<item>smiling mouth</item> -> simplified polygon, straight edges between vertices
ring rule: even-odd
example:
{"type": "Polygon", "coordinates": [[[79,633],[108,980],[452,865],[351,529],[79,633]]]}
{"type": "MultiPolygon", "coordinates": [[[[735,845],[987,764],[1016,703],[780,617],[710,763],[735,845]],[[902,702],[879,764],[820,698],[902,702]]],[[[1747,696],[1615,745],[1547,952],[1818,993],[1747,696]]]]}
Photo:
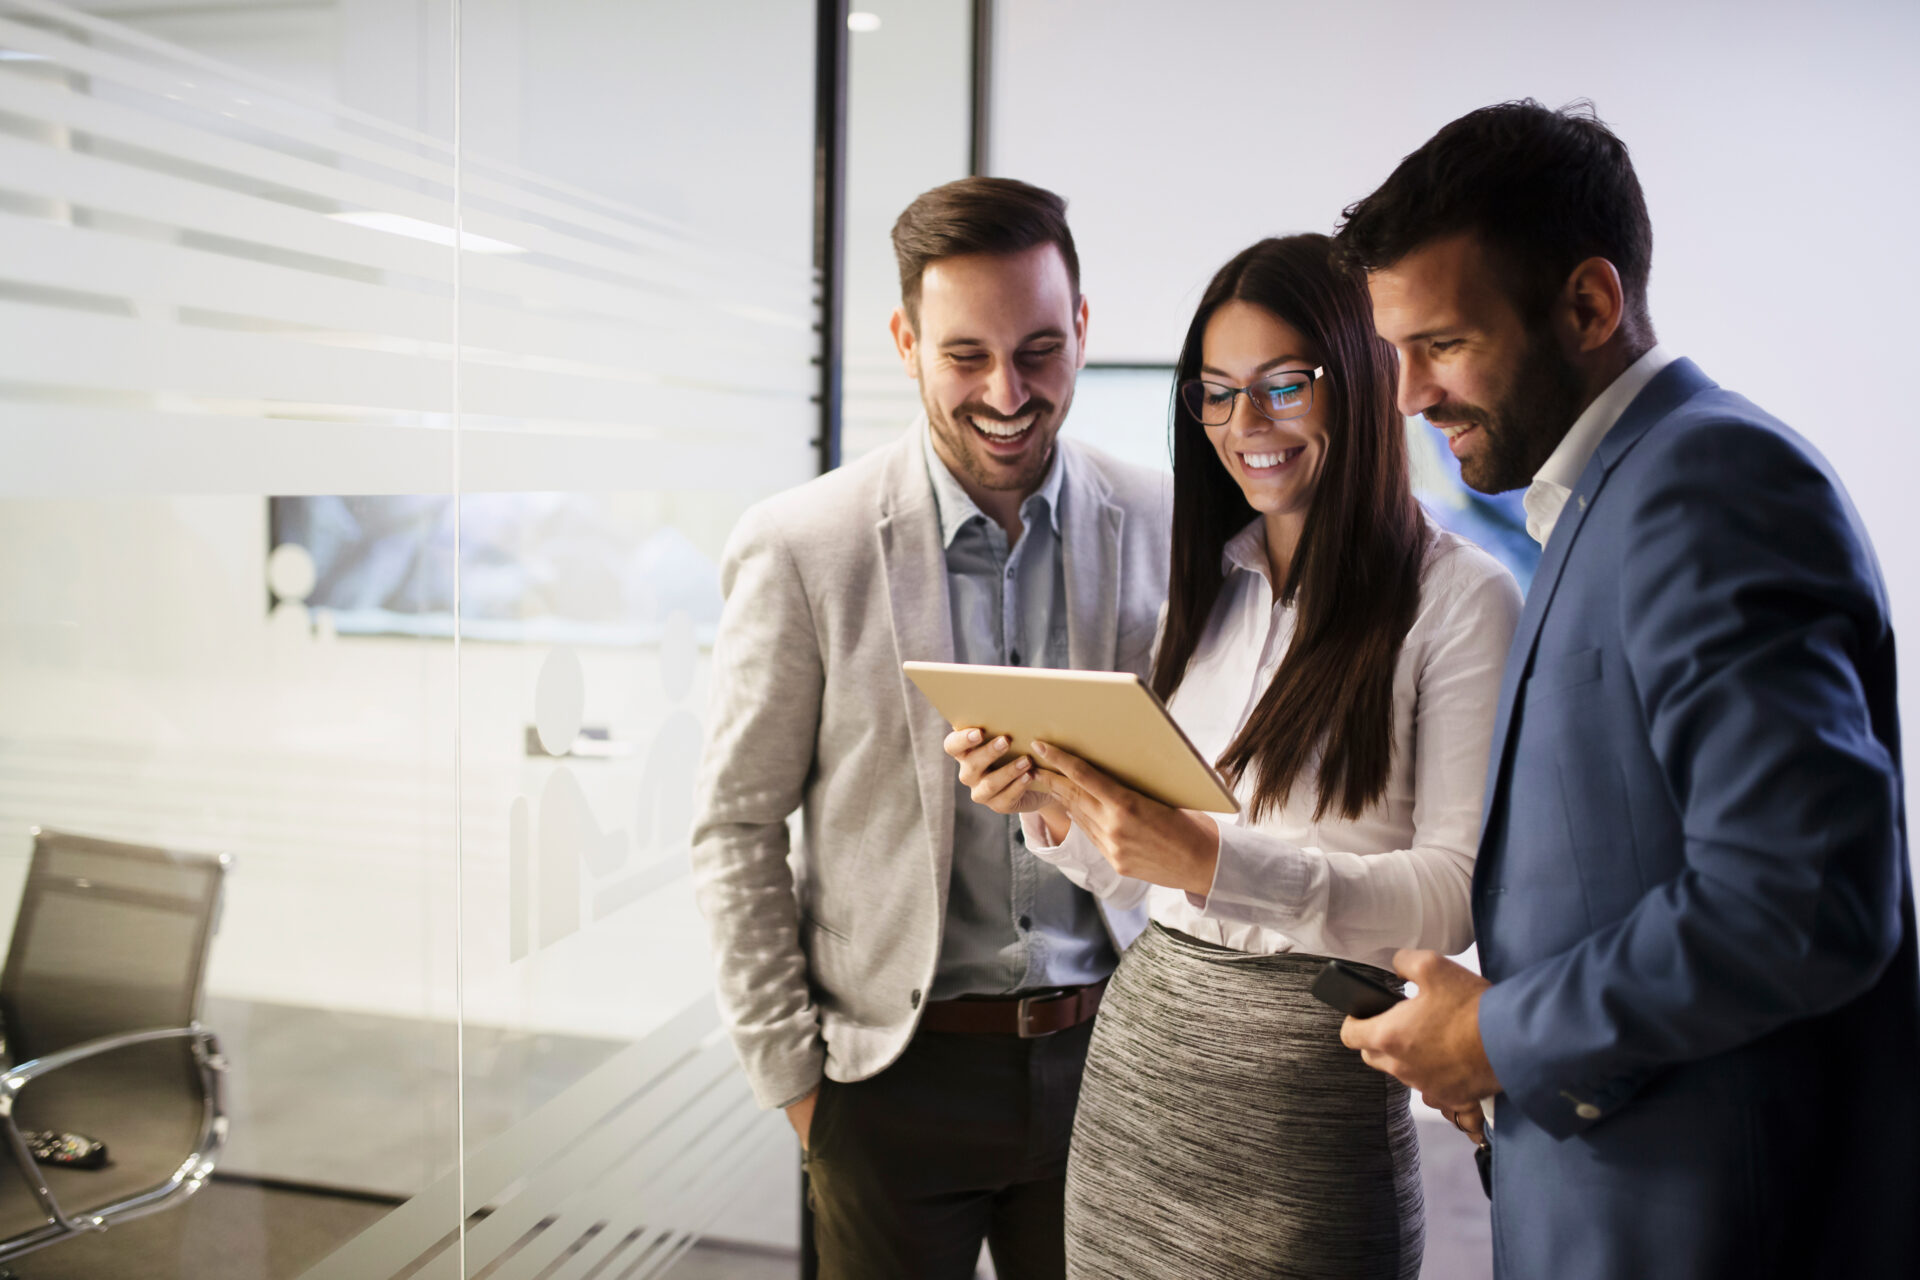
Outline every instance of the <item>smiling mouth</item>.
{"type": "Polygon", "coordinates": [[[1450,422],[1433,424],[1444,433],[1448,441],[1450,450],[1456,457],[1460,456],[1460,444],[1479,429],[1480,424],[1475,422],[1450,422]]]}
{"type": "Polygon", "coordinates": [[[1305,446],[1298,446],[1291,449],[1263,453],[1243,452],[1240,456],[1244,470],[1250,474],[1273,474],[1285,469],[1304,453],[1305,446]]]}
{"type": "Polygon", "coordinates": [[[982,418],[974,415],[967,415],[966,421],[974,430],[994,445],[1005,446],[1021,444],[1032,430],[1039,416],[1038,411],[1031,411],[1018,417],[1003,420],[982,418]]]}

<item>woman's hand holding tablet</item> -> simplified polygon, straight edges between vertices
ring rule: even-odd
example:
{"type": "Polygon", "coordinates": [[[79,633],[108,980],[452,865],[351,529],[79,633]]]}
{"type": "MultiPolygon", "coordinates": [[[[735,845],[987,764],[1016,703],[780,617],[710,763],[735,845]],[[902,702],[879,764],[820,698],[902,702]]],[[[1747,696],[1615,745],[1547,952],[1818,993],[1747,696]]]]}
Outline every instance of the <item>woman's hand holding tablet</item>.
{"type": "Polygon", "coordinates": [[[1010,743],[1005,735],[990,737],[984,728],[956,728],[943,742],[944,750],[960,764],[960,781],[969,788],[973,801],[1001,814],[1035,813],[1046,826],[1053,842],[1058,845],[1076,823],[1120,875],[1203,895],[1210,891],[1218,854],[1218,826],[1206,813],[1172,807],[1125,786],[1073,754],[1040,741],[1032,744],[1032,755],[1005,759],[1010,743]]]}
{"type": "Polygon", "coordinates": [[[1218,859],[1219,838],[1217,821],[1207,813],[1169,806],[1129,788],[1073,754],[1041,741],[1032,746],[1040,765],[1030,789],[1041,790],[1057,802],[1120,875],[1204,896],[1210,892],[1218,859]]]}

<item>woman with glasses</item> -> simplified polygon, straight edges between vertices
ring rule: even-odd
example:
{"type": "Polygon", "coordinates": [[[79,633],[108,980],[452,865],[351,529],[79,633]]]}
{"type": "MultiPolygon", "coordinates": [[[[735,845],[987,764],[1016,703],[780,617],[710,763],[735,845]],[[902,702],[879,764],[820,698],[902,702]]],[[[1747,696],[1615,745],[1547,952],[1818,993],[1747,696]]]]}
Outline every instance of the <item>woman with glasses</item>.
{"type": "Polygon", "coordinates": [[[1474,545],[1433,527],[1412,495],[1393,350],[1375,336],[1365,283],[1336,266],[1328,237],[1303,235],[1259,242],[1226,264],[1207,288],[1180,354],[1172,416],[1174,484],[1173,579],[1151,682],[1187,735],[1233,785],[1242,811],[1232,820],[1165,807],[1053,747],[1008,763],[989,726],[957,729],[947,742],[977,803],[1021,815],[1028,846],[1095,894],[1132,904],[1147,899],[1153,924],[1125,953],[1105,995],[1087,1062],[1066,1183],[1069,1274],[1078,1277],[1416,1277],[1424,1230],[1416,1135],[1406,1090],[1340,1045],[1341,1014],[1312,998],[1308,987],[1329,956],[1372,967],[1383,980],[1398,948],[1462,951],[1472,940],[1469,898],[1490,732],[1520,596],[1508,571],[1474,545]]]}

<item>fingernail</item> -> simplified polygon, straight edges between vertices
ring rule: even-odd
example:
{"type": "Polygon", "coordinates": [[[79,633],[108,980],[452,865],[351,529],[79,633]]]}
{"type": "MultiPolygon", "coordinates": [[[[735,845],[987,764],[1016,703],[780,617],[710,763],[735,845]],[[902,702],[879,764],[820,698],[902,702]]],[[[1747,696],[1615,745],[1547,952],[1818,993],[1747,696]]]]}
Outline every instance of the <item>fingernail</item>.
{"type": "Polygon", "coordinates": [[[1002,750],[1009,746],[1009,740],[1003,736],[995,739],[993,745],[995,750],[1002,750]]]}
{"type": "Polygon", "coordinates": [[[1031,767],[1031,761],[1026,757],[1021,757],[1017,762],[1017,768],[1020,770],[1025,770],[1031,767]]]}
{"type": "Polygon", "coordinates": [[[968,732],[967,737],[967,741],[973,744],[977,744],[981,741],[983,736],[981,731],[977,729],[973,729],[968,732]]]}
{"type": "Polygon", "coordinates": [[[1033,744],[1033,750],[1038,754],[1044,756],[1049,753],[1049,749],[1047,745],[1043,743],[1037,742],[1033,744]]]}

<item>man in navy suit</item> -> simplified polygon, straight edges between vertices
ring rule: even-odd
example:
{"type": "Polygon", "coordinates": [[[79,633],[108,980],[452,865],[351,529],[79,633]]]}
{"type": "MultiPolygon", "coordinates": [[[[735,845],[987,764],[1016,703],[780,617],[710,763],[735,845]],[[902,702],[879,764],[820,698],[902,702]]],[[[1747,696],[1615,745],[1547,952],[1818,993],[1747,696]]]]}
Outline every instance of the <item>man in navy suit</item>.
{"type": "MultiPolygon", "coordinates": [[[[1779,421],[1657,344],[1646,305],[1652,231],[1626,146],[1587,110],[1550,111],[1531,101],[1483,108],[1447,126],[1348,212],[1339,240],[1370,282],[1378,331],[1400,352],[1400,406],[1445,431],[1469,484],[1488,493],[1524,487],[1530,531],[1545,547],[1508,663],[1494,740],[1473,902],[1484,979],[1432,953],[1402,952],[1396,964],[1420,994],[1379,1017],[1345,1023],[1345,1042],[1475,1131],[1485,1097],[1493,1114],[1495,1274],[1501,1277],[1920,1277],[1920,994],[1888,600],[1872,547],[1839,480],[1815,448],[1779,421]]],[[[1784,343],[1779,355],[1855,378],[1830,349],[1784,343]]]]}

